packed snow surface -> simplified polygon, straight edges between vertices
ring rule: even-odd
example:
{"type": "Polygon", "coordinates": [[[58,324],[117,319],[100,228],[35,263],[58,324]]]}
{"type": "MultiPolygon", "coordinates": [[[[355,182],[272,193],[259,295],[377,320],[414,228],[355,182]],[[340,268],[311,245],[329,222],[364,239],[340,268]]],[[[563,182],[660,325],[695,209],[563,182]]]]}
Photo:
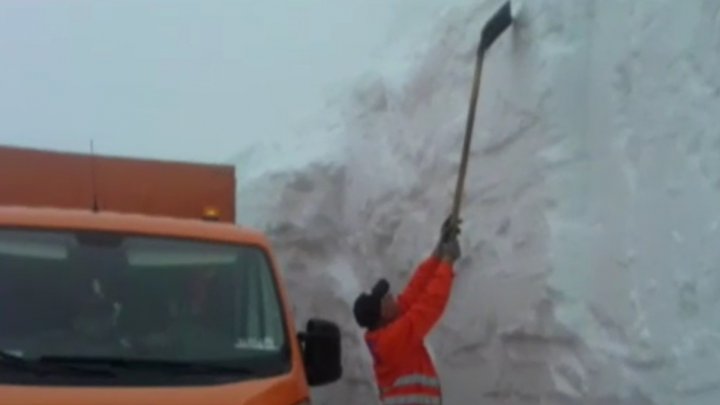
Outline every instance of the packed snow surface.
{"type": "MultiPolygon", "coordinates": [[[[533,0],[524,2],[522,19],[498,40],[486,58],[463,209],[463,250],[450,306],[428,341],[441,372],[445,404],[657,404],[715,405],[720,403],[720,139],[716,124],[720,111],[720,1],[533,0]]],[[[299,328],[310,315],[338,321],[343,328],[345,377],[339,383],[313,391],[317,404],[376,404],[370,360],[350,308],[354,297],[381,276],[389,277],[396,292],[405,285],[414,266],[431,250],[440,224],[449,210],[460,154],[479,30],[500,3],[455,1],[436,9],[432,19],[413,12],[413,2],[397,3],[397,26],[377,67],[345,91],[328,95],[327,111],[300,136],[292,134],[285,142],[258,146],[237,155],[239,222],[267,230],[279,255],[284,276],[289,284],[299,328]]]]}

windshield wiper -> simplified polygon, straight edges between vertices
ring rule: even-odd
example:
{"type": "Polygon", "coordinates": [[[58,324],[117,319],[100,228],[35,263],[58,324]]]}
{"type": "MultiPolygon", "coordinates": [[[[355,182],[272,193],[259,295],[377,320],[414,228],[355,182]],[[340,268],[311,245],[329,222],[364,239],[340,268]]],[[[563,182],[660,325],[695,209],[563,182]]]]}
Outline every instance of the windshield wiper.
{"type": "Polygon", "coordinates": [[[31,372],[35,374],[68,374],[66,373],[99,376],[115,376],[115,373],[107,369],[88,368],[67,364],[50,364],[37,359],[28,359],[0,350],[0,367],[9,367],[15,370],[19,370],[31,372]]]}
{"type": "Polygon", "coordinates": [[[246,367],[221,363],[180,361],[157,359],[143,359],[119,357],[60,356],[45,356],[38,360],[45,364],[53,364],[91,366],[96,365],[129,370],[139,370],[201,374],[256,374],[256,371],[246,367]]]}

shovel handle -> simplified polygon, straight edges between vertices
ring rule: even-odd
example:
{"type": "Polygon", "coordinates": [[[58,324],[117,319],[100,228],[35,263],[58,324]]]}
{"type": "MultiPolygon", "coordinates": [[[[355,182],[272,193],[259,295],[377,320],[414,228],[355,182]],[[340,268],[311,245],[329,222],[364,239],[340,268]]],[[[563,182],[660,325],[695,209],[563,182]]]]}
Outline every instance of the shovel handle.
{"type": "Polygon", "coordinates": [[[464,191],[464,185],[466,176],[474,124],[481,78],[484,55],[484,48],[480,47],[477,56],[472,90],[470,100],[464,140],[463,145],[460,163],[451,213],[451,221],[458,223],[462,198],[464,191]]]}
{"type": "Polygon", "coordinates": [[[468,163],[474,123],[481,78],[483,64],[485,52],[513,22],[511,1],[507,1],[503,6],[499,8],[482,29],[480,42],[478,46],[473,85],[470,99],[469,108],[460,164],[451,214],[451,220],[456,224],[458,223],[462,198],[464,191],[464,186],[468,163]]]}

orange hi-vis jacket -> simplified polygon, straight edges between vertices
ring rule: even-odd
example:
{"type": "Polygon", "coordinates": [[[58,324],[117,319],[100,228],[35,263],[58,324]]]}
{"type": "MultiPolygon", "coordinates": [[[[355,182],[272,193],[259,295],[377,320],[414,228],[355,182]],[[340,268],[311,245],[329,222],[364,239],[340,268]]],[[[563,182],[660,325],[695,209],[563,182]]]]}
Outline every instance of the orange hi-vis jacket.
{"type": "Polygon", "coordinates": [[[441,403],[441,388],[437,373],[424,343],[425,338],[444,312],[450,294],[454,272],[451,264],[443,261],[433,255],[421,263],[405,289],[398,297],[400,316],[390,324],[379,329],[368,331],[364,337],[374,360],[374,370],[383,405],[435,405],[441,403]]]}

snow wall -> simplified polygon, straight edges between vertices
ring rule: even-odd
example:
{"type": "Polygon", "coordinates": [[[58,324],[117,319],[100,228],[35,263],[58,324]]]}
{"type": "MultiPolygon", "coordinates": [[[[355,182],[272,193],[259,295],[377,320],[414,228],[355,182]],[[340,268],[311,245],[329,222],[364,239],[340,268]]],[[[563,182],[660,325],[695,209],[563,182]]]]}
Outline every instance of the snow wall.
{"type": "MultiPolygon", "coordinates": [[[[525,0],[522,19],[494,45],[486,60],[464,205],[463,258],[459,264],[451,304],[428,341],[437,360],[445,394],[444,404],[662,404],[715,405],[720,403],[720,248],[720,134],[713,123],[720,114],[720,2],[713,0],[672,1],[668,0],[525,0]]],[[[396,291],[406,283],[413,267],[431,250],[438,228],[449,209],[459,158],[479,29],[498,2],[457,2],[436,16],[432,27],[388,40],[387,62],[341,92],[330,96],[321,120],[279,144],[260,144],[232,158],[238,165],[239,221],[269,232],[291,292],[299,328],[310,315],[329,318],[343,325],[345,377],[339,383],[314,390],[315,404],[376,404],[370,360],[351,312],[352,299],[381,275],[390,279],[396,291]]]]}

